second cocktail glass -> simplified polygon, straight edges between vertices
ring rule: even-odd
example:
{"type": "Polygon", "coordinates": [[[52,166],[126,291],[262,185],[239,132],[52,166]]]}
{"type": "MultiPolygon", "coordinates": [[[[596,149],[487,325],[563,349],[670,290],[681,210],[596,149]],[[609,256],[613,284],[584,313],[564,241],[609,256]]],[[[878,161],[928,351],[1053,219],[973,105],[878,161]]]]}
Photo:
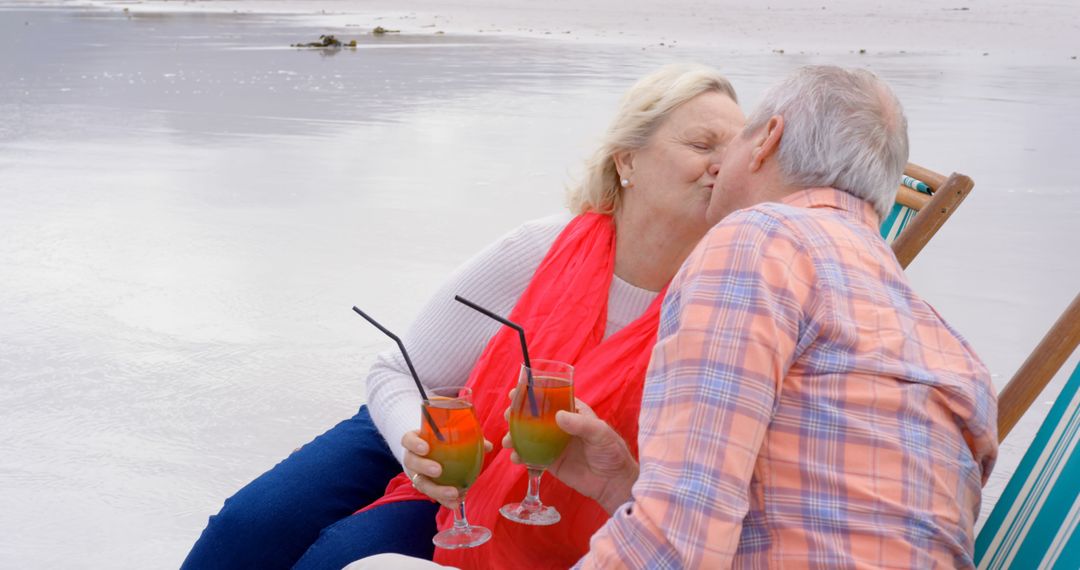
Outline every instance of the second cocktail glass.
{"type": "Polygon", "coordinates": [[[532,386],[531,395],[528,388],[529,370],[523,364],[510,410],[509,427],[514,449],[528,470],[529,479],[526,497],[519,503],[506,504],[499,512],[508,519],[519,523],[543,526],[557,523],[561,517],[554,507],[542,505],[539,495],[539,486],[542,475],[549,465],[559,457],[570,440],[570,436],[557,426],[554,415],[560,410],[574,412],[573,367],[565,362],[535,359],[531,361],[532,386]]]}
{"type": "Polygon", "coordinates": [[[486,528],[469,524],[465,516],[465,492],[476,480],[482,469],[484,454],[484,440],[481,427],[471,403],[471,390],[463,387],[428,389],[428,399],[422,402],[426,414],[422,414],[420,436],[428,443],[430,451],[426,457],[442,465],[442,475],[432,479],[436,484],[455,487],[459,490],[460,502],[454,512],[454,526],[433,536],[433,544],[445,549],[467,548],[478,546],[490,539],[492,533],[486,528]],[[432,429],[431,422],[438,428],[438,434],[432,429]],[[425,415],[431,418],[432,422],[427,421],[425,415]]]}

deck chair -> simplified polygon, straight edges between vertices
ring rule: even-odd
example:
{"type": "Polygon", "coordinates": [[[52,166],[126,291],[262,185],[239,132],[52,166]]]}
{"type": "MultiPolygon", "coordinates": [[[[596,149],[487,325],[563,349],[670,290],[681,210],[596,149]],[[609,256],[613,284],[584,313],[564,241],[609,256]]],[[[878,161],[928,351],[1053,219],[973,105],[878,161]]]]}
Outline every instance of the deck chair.
{"type": "Polygon", "coordinates": [[[908,163],[901,179],[896,201],[891,211],[882,222],[881,235],[890,244],[902,268],[906,268],[952,214],[973,188],[974,184],[970,177],[955,172],[947,177],[916,164],[908,163]]]}
{"type": "MultiPolygon", "coordinates": [[[[1066,383],[975,542],[975,562],[978,569],[1025,568],[1080,569],[1080,535],[1077,531],[1080,520],[1080,365],[1066,383]]],[[[999,396],[999,439],[1003,439],[1023,413],[1080,343],[1080,293],[1072,303],[999,396]]]]}
{"type": "Polygon", "coordinates": [[[1080,534],[1077,529],[1080,518],[1080,436],[1080,365],[1066,384],[976,540],[975,547],[975,562],[978,569],[1021,568],[1058,568],[1071,570],[1080,568],[1080,534]]]}

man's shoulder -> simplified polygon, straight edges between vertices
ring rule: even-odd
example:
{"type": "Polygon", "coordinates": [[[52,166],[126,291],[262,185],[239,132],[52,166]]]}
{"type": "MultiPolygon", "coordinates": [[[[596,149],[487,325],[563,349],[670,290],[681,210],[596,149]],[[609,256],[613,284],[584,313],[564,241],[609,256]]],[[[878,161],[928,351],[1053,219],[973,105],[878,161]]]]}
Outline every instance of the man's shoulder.
{"type": "Polygon", "coordinates": [[[785,225],[797,227],[819,217],[820,212],[818,209],[798,206],[781,202],[762,202],[741,211],[757,219],[769,219],[785,225]]]}
{"type": "Polygon", "coordinates": [[[751,264],[764,257],[785,257],[789,259],[806,254],[804,244],[808,242],[808,235],[800,221],[803,215],[794,208],[780,204],[760,204],[730,213],[709,231],[696,249],[697,257],[708,264],[727,263],[751,264]]]}
{"type": "Polygon", "coordinates": [[[745,237],[751,233],[760,235],[797,237],[804,234],[813,214],[807,209],[776,202],[768,202],[759,204],[733,212],[718,223],[711,233],[735,234],[745,237]]]}
{"type": "Polygon", "coordinates": [[[885,264],[891,256],[887,247],[874,229],[864,225],[840,209],[829,207],[810,207],[778,202],[766,202],[733,212],[714,227],[707,237],[706,249],[729,247],[733,244],[743,252],[743,256],[757,257],[775,255],[806,258],[814,265],[834,262],[839,258],[852,258],[853,252],[871,252],[885,264]]]}
{"type": "Polygon", "coordinates": [[[810,207],[779,202],[765,202],[734,212],[718,224],[718,227],[726,223],[735,226],[754,227],[770,235],[787,237],[812,249],[817,245],[833,244],[837,239],[862,242],[877,235],[876,229],[865,225],[858,219],[838,208],[832,207],[810,207]]]}

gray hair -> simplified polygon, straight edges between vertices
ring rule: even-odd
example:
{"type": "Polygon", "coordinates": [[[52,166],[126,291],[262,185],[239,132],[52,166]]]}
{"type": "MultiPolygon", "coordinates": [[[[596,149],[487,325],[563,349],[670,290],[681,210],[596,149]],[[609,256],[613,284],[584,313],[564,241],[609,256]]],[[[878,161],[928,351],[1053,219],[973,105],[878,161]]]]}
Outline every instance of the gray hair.
{"type": "Polygon", "coordinates": [[[778,152],[778,165],[786,183],[802,187],[828,186],[847,192],[870,203],[883,219],[893,204],[901,175],[908,159],[907,121],[900,103],[886,84],[871,72],[859,69],[844,69],[833,66],[810,66],[802,68],[768,91],[749,119],[743,135],[748,136],[765,126],[773,115],[784,117],[784,129],[778,152]]]}
{"type": "Polygon", "coordinates": [[[659,126],[675,109],[699,95],[709,92],[719,92],[737,102],[736,94],[729,81],[715,69],[697,64],[670,64],[639,80],[624,96],[614,118],[598,148],[586,165],[585,174],[581,183],[569,190],[567,200],[570,210],[576,214],[591,212],[609,214],[617,211],[621,203],[622,189],[615,163],[614,156],[620,152],[642,148],[659,126]]]}

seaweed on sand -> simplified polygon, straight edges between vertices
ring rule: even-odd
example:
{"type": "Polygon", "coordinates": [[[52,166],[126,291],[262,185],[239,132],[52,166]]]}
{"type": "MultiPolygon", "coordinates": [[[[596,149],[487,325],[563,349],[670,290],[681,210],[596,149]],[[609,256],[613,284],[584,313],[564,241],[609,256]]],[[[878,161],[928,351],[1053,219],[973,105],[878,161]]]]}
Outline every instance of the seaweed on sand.
{"type": "Polygon", "coordinates": [[[292,47],[330,48],[339,48],[344,46],[351,47],[356,47],[356,41],[352,40],[348,44],[344,44],[333,35],[320,35],[320,41],[315,42],[291,44],[292,47]]]}

